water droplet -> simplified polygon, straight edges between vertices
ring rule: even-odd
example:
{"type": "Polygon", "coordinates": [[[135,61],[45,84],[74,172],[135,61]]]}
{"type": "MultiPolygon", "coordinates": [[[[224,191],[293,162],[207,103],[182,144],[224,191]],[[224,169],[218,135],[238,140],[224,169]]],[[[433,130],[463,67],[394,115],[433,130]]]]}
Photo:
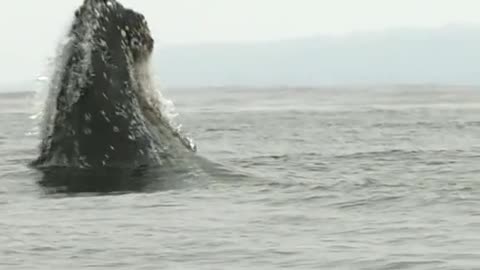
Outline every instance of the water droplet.
{"type": "Polygon", "coordinates": [[[34,115],[31,115],[29,118],[33,120],[39,119],[42,115],[42,113],[38,113],[34,115]]]}
{"type": "Polygon", "coordinates": [[[119,133],[120,131],[120,130],[116,125],[115,127],[114,125],[113,130],[115,133],[119,133]]]}

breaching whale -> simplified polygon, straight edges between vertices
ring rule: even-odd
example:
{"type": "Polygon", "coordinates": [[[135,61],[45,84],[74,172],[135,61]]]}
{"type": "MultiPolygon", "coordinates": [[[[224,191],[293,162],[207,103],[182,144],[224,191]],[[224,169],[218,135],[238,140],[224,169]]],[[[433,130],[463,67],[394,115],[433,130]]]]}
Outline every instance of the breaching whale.
{"type": "Polygon", "coordinates": [[[154,42],[147,23],[143,15],[125,7],[115,0],[85,0],[82,6],[77,9],[65,43],[56,62],[56,67],[48,87],[48,95],[44,111],[39,156],[31,165],[43,172],[41,183],[47,186],[57,186],[73,192],[81,191],[94,192],[111,191],[142,188],[144,177],[151,168],[166,168],[185,161],[190,156],[194,155],[195,147],[187,137],[183,136],[165,114],[159,97],[153,86],[149,72],[148,63],[154,48],[154,42]]]}

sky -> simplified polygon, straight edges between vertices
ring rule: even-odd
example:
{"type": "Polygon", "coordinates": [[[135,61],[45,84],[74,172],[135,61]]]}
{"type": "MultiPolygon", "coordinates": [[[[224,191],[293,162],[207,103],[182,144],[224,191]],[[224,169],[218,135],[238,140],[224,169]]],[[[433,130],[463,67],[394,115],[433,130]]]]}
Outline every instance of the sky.
{"type": "MultiPolygon", "coordinates": [[[[403,28],[434,28],[452,24],[467,24],[480,25],[480,1],[476,0],[122,0],[123,5],[133,8],[146,16],[157,43],[161,45],[224,42],[238,42],[287,39],[319,35],[342,35],[356,32],[375,31],[403,28]]],[[[0,19],[0,28],[3,43],[0,52],[0,83],[26,81],[42,73],[48,57],[53,56],[58,42],[65,32],[72,17],[73,12],[84,0],[44,0],[40,1],[26,0],[0,0],[4,2],[0,19]]]]}

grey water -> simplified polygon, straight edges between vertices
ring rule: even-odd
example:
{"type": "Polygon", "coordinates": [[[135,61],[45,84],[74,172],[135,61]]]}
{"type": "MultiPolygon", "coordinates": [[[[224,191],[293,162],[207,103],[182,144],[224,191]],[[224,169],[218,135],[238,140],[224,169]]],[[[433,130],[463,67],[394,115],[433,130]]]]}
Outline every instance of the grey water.
{"type": "Polygon", "coordinates": [[[37,184],[38,174],[25,165],[36,156],[36,147],[39,141],[31,115],[31,94],[0,94],[0,269],[308,269],[480,269],[480,87],[399,86],[395,87],[309,88],[273,88],[269,89],[237,88],[167,89],[165,94],[174,101],[180,115],[177,120],[197,143],[199,155],[227,167],[230,173],[201,180],[201,184],[155,191],[118,194],[48,194],[37,184]],[[239,174],[252,176],[235,178],[239,174]]]}

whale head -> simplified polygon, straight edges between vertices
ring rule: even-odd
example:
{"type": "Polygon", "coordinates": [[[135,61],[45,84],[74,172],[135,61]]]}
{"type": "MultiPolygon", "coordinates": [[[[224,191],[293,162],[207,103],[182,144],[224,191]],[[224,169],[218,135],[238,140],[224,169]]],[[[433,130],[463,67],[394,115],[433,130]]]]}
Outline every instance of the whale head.
{"type": "Polygon", "coordinates": [[[127,56],[132,56],[134,61],[137,61],[149,57],[153,50],[154,44],[146,19],[143,15],[132,10],[124,7],[119,3],[114,0],[85,0],[84,4],[75,12],[75,21],[72,30],[73,34],[80,38],[85,34],[85,30],[94,30],[92,41],[101,47],[114,50],[113,55],[124,52],[127,56]]]}
{"type": "Polygon", "coordinates": [[[190,163],[188,159],[195,150],[194,146],[189,139],[183,136],[163,114],[162,99],[152,85],[148,64],[154,48],[154,41],[144,16],[123,6],[115,0],[86,0],[76,11],[68,35],[56,62],[56,67],[48,88],[48,96],[43,116],[42,137],[39,156],[31,165],[43,172],[43,179],[39,182],[45,187],[63,187],[72,192],[91,191],[133,190],[149,184],[152,175],[172,175],[165,172],[181,163],[186,166],[190,163]]]}
{"type": "Polygon", "coordinates": [[[126,8],[114,0],[86,0],[76,12],[68,36],[68,42],[64,47],[57,64],[57,69],[49,87],[50,97],[46,108],[43,141],[41,145],[41,154],[36,164],[64,165],[81,167],[116,166],[140,166],[151,158],[152,141],[142,109],[145,105],[142,97],[144,89],[138,77],[138,67],[149,59],[155,45],[144,15],[126,8]]]}

